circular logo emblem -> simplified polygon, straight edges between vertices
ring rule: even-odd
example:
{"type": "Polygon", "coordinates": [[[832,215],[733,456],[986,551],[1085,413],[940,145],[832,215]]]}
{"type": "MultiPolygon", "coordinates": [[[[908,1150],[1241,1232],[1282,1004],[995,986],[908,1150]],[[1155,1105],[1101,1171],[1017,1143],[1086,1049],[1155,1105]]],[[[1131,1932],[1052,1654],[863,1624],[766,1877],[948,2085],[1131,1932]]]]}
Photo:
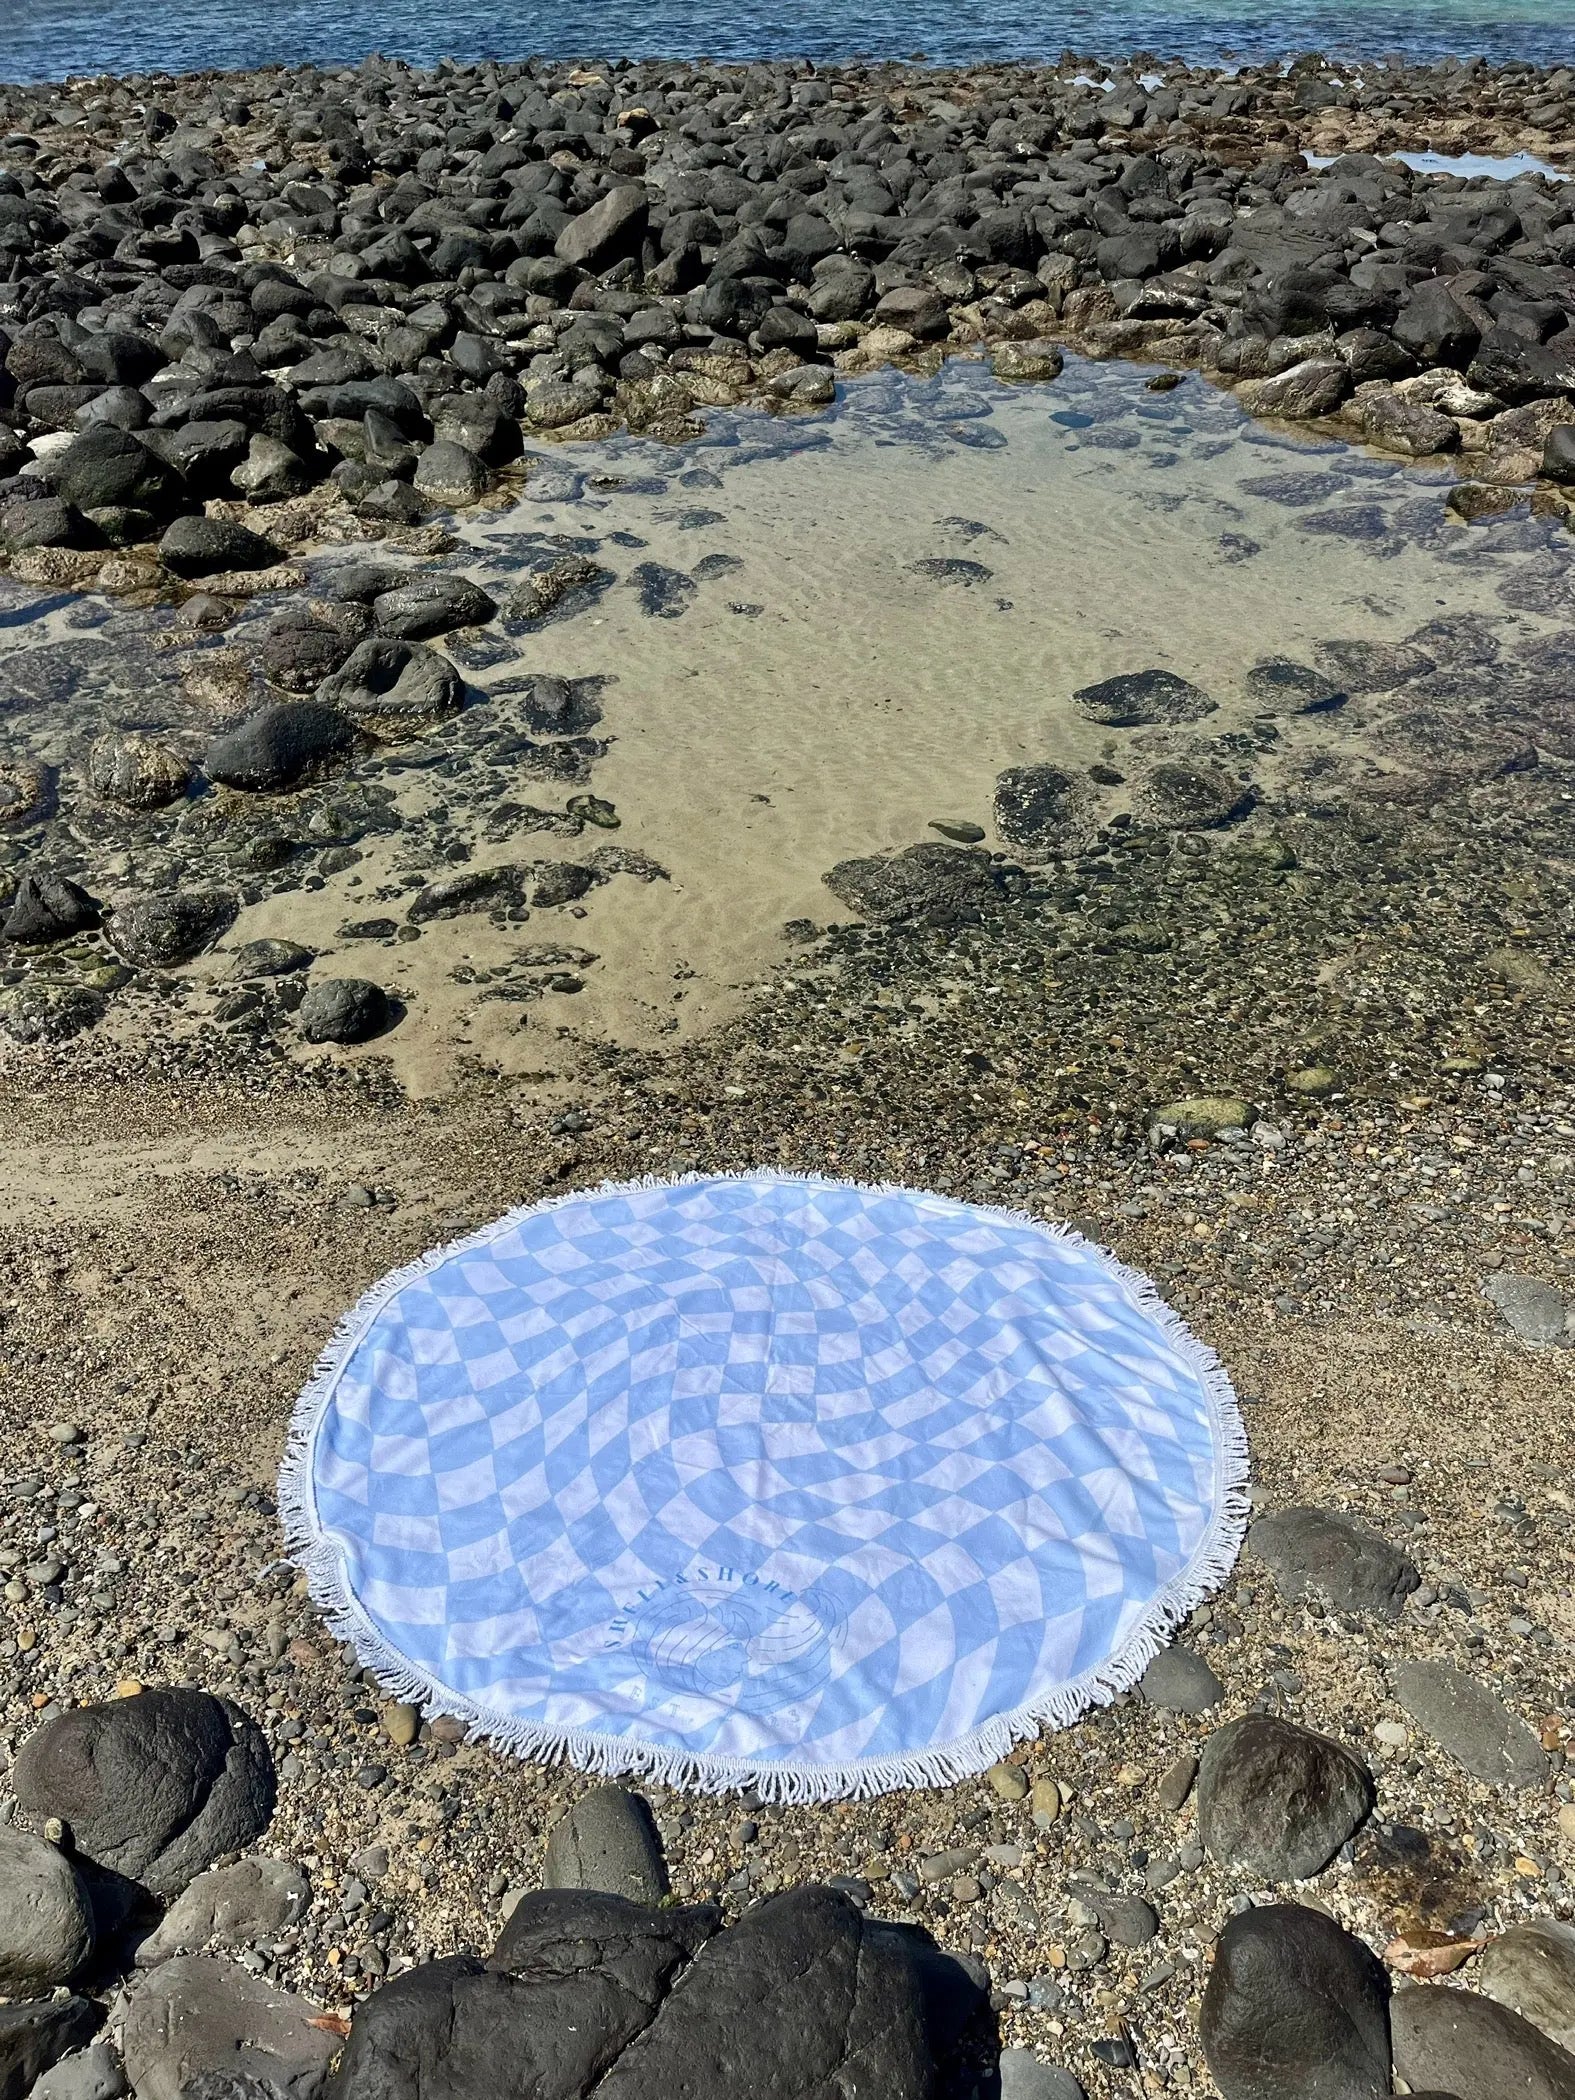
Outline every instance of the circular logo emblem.
{"type": "Polygon", "coordinates": [[[675,1693],[704,1697],[742,1713],[765,1713],[792,1704],[816,1691],[830,1675],[834,1645],[842,1630],[840,1616],[813,1592],[798,1594],[778,1584],[727,1570],[705,1570],[676,1578],[642,1595],[614,1629],[618,1645],[630,1651],[650,1678],[675,1693]]]}

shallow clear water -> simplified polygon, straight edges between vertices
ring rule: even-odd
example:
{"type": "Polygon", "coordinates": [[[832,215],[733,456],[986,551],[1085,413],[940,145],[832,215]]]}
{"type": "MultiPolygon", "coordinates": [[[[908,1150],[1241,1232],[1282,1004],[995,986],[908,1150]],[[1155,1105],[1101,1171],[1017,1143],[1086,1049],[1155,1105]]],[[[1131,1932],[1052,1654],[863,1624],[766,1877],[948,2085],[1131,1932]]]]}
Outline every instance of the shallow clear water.
{"type": "MultiPolygon", "coordinates": [[[[938,838],[937,822],[975,824],[992,845],[997,776],[1047,762],[1077,772],[1102,822],[1128,813],[1150,765],[1200,760],[1250,774],[1273,809],[1306,810],[1360,789],[1410,791],[1456,763],[1500,765],[1524,750],[1527,707],[1554,746],[1575,604],[1575,542],[1560,523],[1521,515],[1465,527],[1446,512],[1450,473],[1252,424],[1233,397],[1191,378],[1173,392],[1149,392],[1150,368],[1072,360],[1054,385],[1012,389],[961,357],[927,380],[890,370],[847,382],[823,416],[708,411],[705,437],[678,450],[629,436],[543,454],[518,500],[465,513],[448,560],[505,604],[527,566],[568,547],[591,555],[617,579],[595,601],[522,635],[503,621],[438,644],[465,672],[472,704],[424,738],[371,754],[329,788],[146,816],[109,809],[82,790],[82,756],[102,729],[140,727],[194,760],[218,723],[262,701],[254,647],[280,601],[258,602],[222,635],[177,646],[171,608],[0,587],[0,761],[48,768],[59,810],[35,832],[0,835],[0,860],[56,855],[93,894],[248,880],[227,857],[253,830],[302,842],[290,865],[307,881],[248,901],[230,941],[286,938],[396,991],[409,1013],[386,1045],[402,1081],[421,1094],[451,1085],[458,1052],[506,1073],[558,1071],[584,1041],[648,1044],[699,1032],[730,1012],[781,956],[784,922],[846,916],[822,877],[839,862],[938,838]],[[656,864],[655,880],[626,867],[570,912],[534,910],[525,928],[475,913],[432,922],[410,943],[383,917],[437,869],[592,857],[606,845],[656,864]],[[1073,702],[1085,685],[1151,667],[1185,678],[1214,704],[1197,721],[1113,728],[1073,702]],[[1271,652],[1354,682],[1347,704],[1268,714],[1250,673],[1271,652]],[[1385,651],[1442,618],[1450,631],[1422,657],[1439,676],[1397,687],[1385,651]],[[574,719],[535,713],[536,680],[573,689],[574,719]],[[581,830],[573,805],[587,791],[611,805],[619,828],[581,830]],[[371,792],[398,817],[361,830],[371,792]],[[1358,681],[1351,662],[1377,645],[1379,671],[1358,681]],[[349,824],[354,852],[315,859],[349,824]]],[[[204,998],[229,985],[229,948],[193,963],[188,978],[204,998]]],[[[348,550],[325,546],[307,565],[319,585],[348,550]]]]}
{"type": "MultiPolygon", "coordinates": [[[[1496,156],[1472,153],[1450,154],[1428,151],[1401,151],[1387,157],[1421,174],[1508,181],[1530,174],[1560,182],[1572,179],[1568,173],[1527,152],[1496,156]]],[[[1303,154],[1309,166],[1319,169],[1333,165],[1334,155],[1303,154]]]]}
{"type": "Polygon", "coordinates": [[[1204,63],[1265,60],[1309,50],[1364,57],[1473,55],[1550,63],[1575,61],[1575,11],[1568,0],[1287,0],[1269,11],[1229,0],[1065,0],[1047,8],[1029,0],[984,0],[964,11],[938,0],[869,0],[857,8],[831,0],[786,0],[771,9],[739,9],[719,0],[560,1],[549,8],[518,9],[502,0],[454,0],[438,9],[421,0],[346,0],[331,9],[311,0],[93,0],[0,0],[0,73],[13,80],[61,78],[73,74],[356,62],[371,50],[428,64],[440,57],[517,59],[532,55],[708,56],[721,60],[798,56],[824,61],[870,56],[959,64],[985,59],[1054,57],[1067,48],[1114,57],[1142,51],[1204,63]]]}

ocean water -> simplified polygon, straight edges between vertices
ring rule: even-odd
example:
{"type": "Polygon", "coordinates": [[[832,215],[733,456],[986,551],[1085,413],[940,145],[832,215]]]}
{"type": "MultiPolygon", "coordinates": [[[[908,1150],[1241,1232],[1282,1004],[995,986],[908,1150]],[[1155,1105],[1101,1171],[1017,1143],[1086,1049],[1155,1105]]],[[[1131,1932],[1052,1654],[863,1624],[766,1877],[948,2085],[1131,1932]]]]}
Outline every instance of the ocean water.
{"type": "Polygon", "coordinates": [[[1065,49],[1113,59],[1139,52],[1209,64],[1268,61],[1312,50],[1350,59],[1429,59],[1453,55],[1575,63],[1575,0],[1286,0],[1264,9],[1236,0],[981,0],[966,9],[938,0],[781,0],[769,9],[714,0],[568,0],[522,8],[512,0],[345,0],[327,8],[318,0],[143,0],[0,0],[0,78],[30,82],[91,73],[241,69],[270,64],[352,64],[373,50],[425,65],[442,58],[515,60],[530,56],[708,57],[725,61],[794,56],[825,62],[867,57],[956,65],[989,59],[1055,59],[1065,49]]]}

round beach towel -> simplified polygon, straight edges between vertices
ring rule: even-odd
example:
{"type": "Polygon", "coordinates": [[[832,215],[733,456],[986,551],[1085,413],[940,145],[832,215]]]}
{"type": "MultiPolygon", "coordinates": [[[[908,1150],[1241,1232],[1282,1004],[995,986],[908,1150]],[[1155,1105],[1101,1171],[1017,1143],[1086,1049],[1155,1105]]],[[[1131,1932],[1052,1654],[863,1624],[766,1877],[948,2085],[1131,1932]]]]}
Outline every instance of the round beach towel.
{"type": "Polygon", "coordinates": [[[602,1188],[522,1210],[386,1279],[356,1308],[302,1398],[280,1484],[286,1527],[329,1623],[398,1694],[518,1751],[710,1789],[751,1785],[767,1798],[811,1799],[953,1780],[986,1769],[1018,1740],[1131,1686],[1172,1629],[1230,1569],[1244,1523],[1245,1442],[1225,1375],[1143,1279],[1066,1229],[922,1192],[763,1173],[602,1188]]]}

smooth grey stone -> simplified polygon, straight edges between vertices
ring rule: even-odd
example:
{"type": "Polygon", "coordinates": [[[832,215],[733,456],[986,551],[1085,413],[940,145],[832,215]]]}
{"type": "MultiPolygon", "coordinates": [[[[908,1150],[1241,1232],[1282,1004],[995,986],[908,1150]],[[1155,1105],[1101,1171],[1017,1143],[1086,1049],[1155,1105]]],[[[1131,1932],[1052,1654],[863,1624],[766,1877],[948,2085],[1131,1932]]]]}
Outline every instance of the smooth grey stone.
{"type": "Polygon", "coordinates": [[[1575,1927],[1549,1916],[1516,1923],[1487,1945],[1477,1967],[1477,1980],[1483,1993],[1520,2014],[1566,2050],[1575,2050],[1575,1927]]]}
{"type": "Polygon", "coordinates": [[[267,569],[282,560],[282,552],[274,543],[235,522],[189,514],[173,521],[159,543],[159,561],[171,572],[187,579],[227,572],[267,569]]]}
{"type": "Polygon", "coordinates": [[[1500,1272],[1490,1275],[1483,1285],[1483,1292],[1498,1308],[1507,1326],[1521,1340],[1533,1346],[1558,1346],[1568,1339],[1570,1308],[1563,1296],[1549,1284],[1524,1274],[1500,1272]]]}
{"type": "Polygon", "coordinates": [[[109,2044],[100,2042],[64,2057],[41,2076],[33,2087],[29,2100],[118,2100],[127,2090],[125,2074],[119,2059],[109,2044]]]}
{"type": "Polygon", "coordinates": [[[301,775],[348,751],[356,743],[356,726],[340,711],[313,701],[271,702],[217,734],[207,745],[202,765],[210,780],[222,785],[253,792],[277,789],[294,783],[301,775]]]}
{"type": "Polygon", "coordinates": [[[1375,1793],[1367,1767],[1341,1744],[1274,1716],[1251,1714],[1218,1728],[1202,1749],[1197,1785],[1198,1832],[1214,1859],[1270,1880],[1303,1879],[1321,1871],[1368,1817],[1375,1793]]]}
{"type": "Polygon", "coordinates": [[[1454,2095],[1456,2100],[1575,2100],[1575,2056],[1541,2033],[1532,2023],[1489,1997],[1437,1985],[1415,1985],[1397,1992],[1390,2007],[1395,2070],[1415,2092],[1429,2089],[1454,2095]]]}
{"type": "Polygon", "coordinates": [[[1547,1760],[1536,1734],[1477,1679],[1440,1661],[1409,1661],[1396,1666],[1390,1679],[1399,1704],[1418,1726],[1476,1779],[1521,1789],[1541,1785],[1547,1776],[1547,1760]]]}
{"type": "Polygon", "coordinates": [[[84,1961],[92,1945],[93,1923],[89,1899],[71,1862],[53,1844],[13,1827],[0,1825],[0,1992],[22,1998],[48,1991],[68,1980],[84,1961]]]}
{"type": "Polygon", "coordinates": [[[1410,1558],[1376,1532],[1346,1514],[1306,1506],[1269,1513],[1251,1525],[1245,1550],[1268,1567],[1283,1598],[1296,1602],[1310,1594],[1342,1611],[1369,1612],[1391,1619],[1399,1617],[1406,1597],[1420,1586],[1420,1574],[1410,1558]]]}
{"type": "Polygon", "coordinates": [[[670,1888],[661,1842],[645,1799],[617,1785],[605,1785],[587,1794],[562,1817],[548,1837],[542,1881],[546,1888],[597,1890],[652,1904],[660,1902],[670,1888]]]}
{"type": "Polygon", "coordinates": [[[26,2100],[38,2079],[59,2061],[88,2042],[102,2021],[101,2009],[91,2001],[76,1995],[63,1998],[0,2005],[0,2100],[26,2100]]]}
{"type": "Polygon", "coordinates": [[[449,439],[439,438],[423,450],[414,470],[413,486],[419,494],[454,505],[466,505],[474,502],[491,486],[491,475],[484,463],[466,447],[449,439]]]}
{"type": "Polygon", "coordinates": [[[319,2025],[320,2011],[307,2000],[282,1992],[232,1961],[206,1956],[180,1956],[163,1964],[132,1986],[126,1998],[121,2035],[122,2053],[136,2100],[180,2100],[184,2088],[201,2073],[238,2073],[267,2082],[290,2100],[315,2100],[341,2038],[319,2025]]]}
{"type": "Polygon", "coordinates": [[[275,1805],[274,1773],[266,1741],[254,1723],[234,1704],[192,1688],[147,1689],[131,1697],[72,1709],[43,1724],[23,1745],[12,1771],[17,1801],[34,1817],[60,1817],[81,1856],[170,1898],[225,1852],[243,1850],[266,1826],[275,1805]]]}
{"type": "Polygon", "coordinates": [[[498,613],[495,599],[468,579],[440,572],[419,575],[372,601],[373,618],[379,631],[404,641],[421,641],[461,627],[485,624],[498,613]]]}
{"type": "Polygon", "coordinates": [[[292,1863],[271,1857],[252,1857],[198,1875],[172,1905],[159,1925],[136,1949],[136,1965],[147,1968],[183,1952],[198,1953],[216,1942],[236,1947],[289,1928],[302,1915],[310,1899],[310,1883],[304,1871],[292,1863]]]}
{"type": "Polygon", "coordinates": [[[1156,1936],[1159,1928],[1158,1914],[1147,1901],[1136,1895],[1090,1891],[1083,1898],[1096,1913],[1101,1931],[1110,1942],[1128,1948],[1135,1948],[1146,1944],[1156,1936]]]}
{"type": "Polygon", "coordinates": [[[315,697],[322,707],[335,708],[354,719],[421,720],[452,714],[463,705],[463,682],[446,658],[420,644],[373,638],[360,643],[337,671],[324,680],[315,697]]]}
{"type": "Polygon", "coordinates": [[[1181,1646],[1170,1646],[1154,1657],[1140,1680],[1139,1689],[1146,1702],[1159,1710],[1194,1715],[1205,1713],[1218,1704],[1224,1695],[1224,1687],[1209,1665],[1192,1650],[1181,1646]]]}
{"type": "Polygon", "coordinates": [[[1161,1807],[1171,1813],[1178,1813],[1189,1797],[1198,1772],[1198,1758],[1190,1752],[1183,1752],[1174,1761],[1162,1776],[1156,1789],[1156,1799],[1161,1807]]]}
{"type": "Polygon", "coordinates": [[[310,1043],[354,1044],[383,1032],[390,1025],[391,1011],[385,990],[369,980],[354,978],[334,978],[310,985],[297,1012],[302,1033],[310,1043]]]}
{"type": "Polygon", "coordinates": [[[1200,2012],[1199,2030],[1206,2061],[1224,2100],[1377,2100],[1391,2092],[1386,1973],[1369,1949],[1322,1913],[1294,1903],[1252,1908],[1229,1919],[1220,1935],[1200,2012]]]}
{"type": "Polygon", "coordinates": [[[999,2100],[1086,2100],[1084,2089],[1074,2075],[1063,2067],[1045,2062],[1030,2048],[1003,2049],[999,2061],[999,2100]]]}
{"type": "Polygon", "coordinates": [[[315,951],[293,942],[274,939],[258,939],[244,944],[233,953],[230,975],[241,980],[263,976],[283,975],[307,968],[315,959],[315,951]]]}

